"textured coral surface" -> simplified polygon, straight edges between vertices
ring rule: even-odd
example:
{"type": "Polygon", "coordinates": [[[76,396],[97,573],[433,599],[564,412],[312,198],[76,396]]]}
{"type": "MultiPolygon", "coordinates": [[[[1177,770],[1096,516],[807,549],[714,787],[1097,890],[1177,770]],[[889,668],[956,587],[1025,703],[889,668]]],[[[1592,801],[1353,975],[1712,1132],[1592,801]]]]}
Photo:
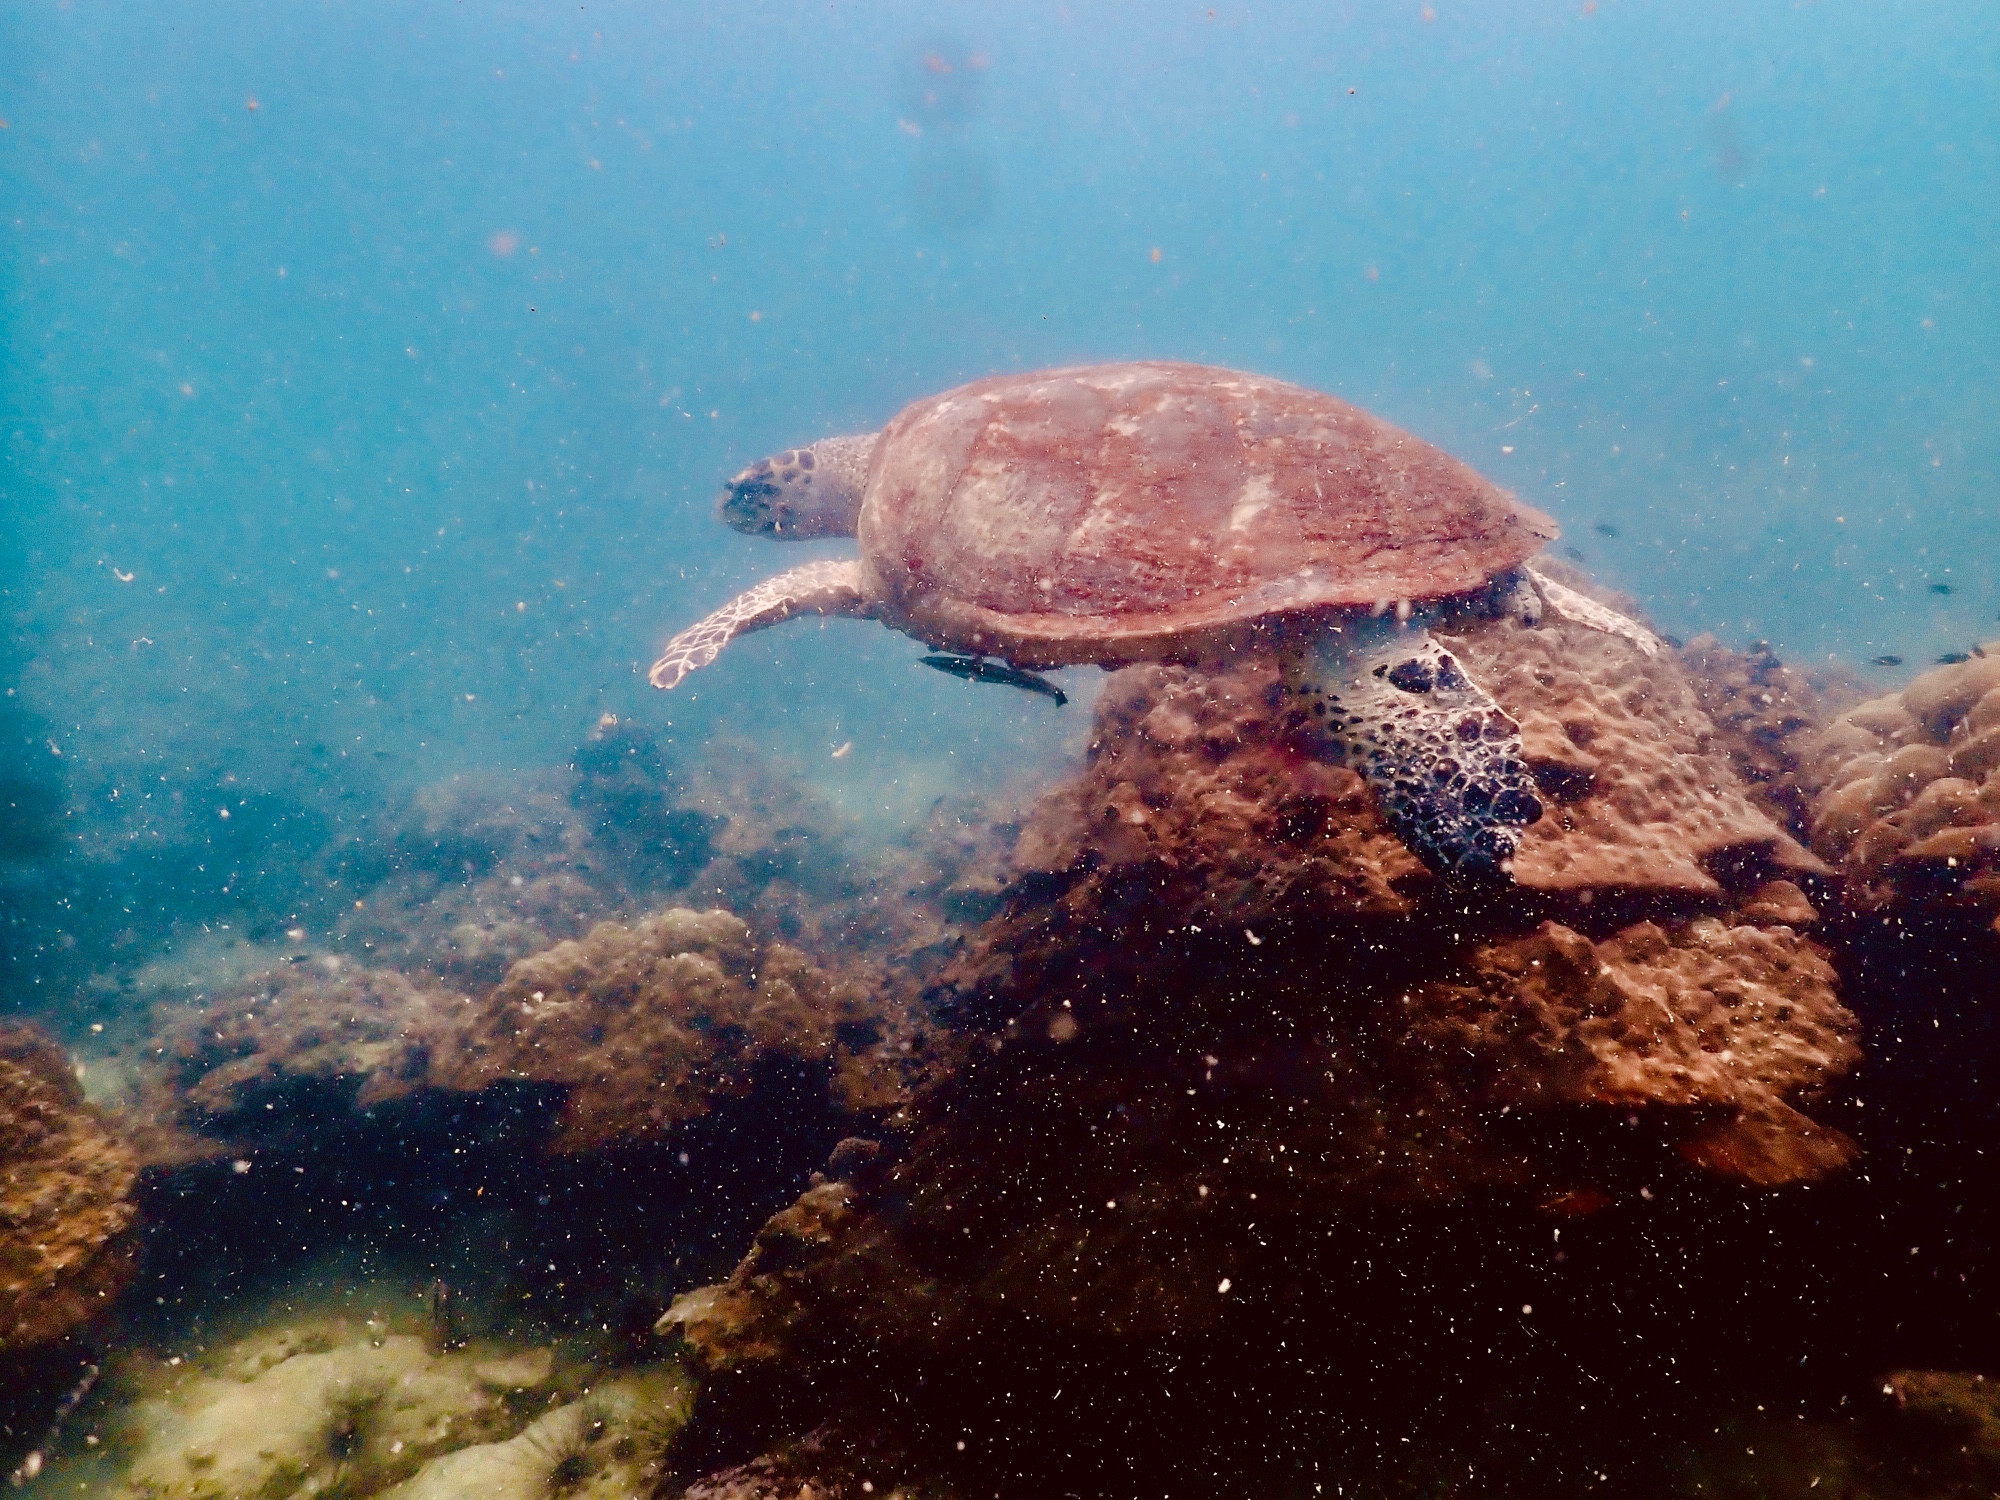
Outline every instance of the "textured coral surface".
{"type": "Polygon", "coordinates": [[[1860,913],[1912,910],[1986,924],[2000,916],[2000,642],[1986,654],[1925,672],[1900,691],[1873,699],[1846,712],[1804,745],[1808,781],[1813,790],[1811,837],[1814,848],[1841,867],[1849,903],[1860,913]]]}
{"type": "Polygon", "coordinates": [[[572,1150],[649,1140],[709,1113],[719,1099],[745,1097],[772,1071],[812,1073],[838,1108],[861,1114],[897,1103],[926,1045],[909,1007],[889,992],[825,970],[785,943],[759,943],[739,917],[675,908],[630,924],[604,923],[513,964],[499,984],[471,994],[328,958],[264,971],[193,1006],[178,1002],[163,1007],[145,1092],[151,1118],[167,1127],[148,1136],[157,1161],[187,1160],[201,1153],[203,1137],[240,1146],[278,1141],[285,1131],[427,1091],[469,1095],[499,1085],[523,1086],[559,1097],[554,1148],[572,1150]]]}
{"type": "Polygon", "coordinates": [[[1529,630],[1509,623],[1468,635],[1461,645],[1468,667],[1521,724],[1529,758],[1554,803],[1543,820],[1525,831],[1515,869],[1517,882],[1532,890],[1603,893],[1615,891],[1715,900],[1748,868],[1781,876],[1820,871],[1821,865],[1753,802],[1728,764],[1716,727],[1703,710],[1687,672],[1670,653],[1646,658],[1626,640],[1560,620],[1529,630]]]}
{"type": "MultiPolygon", "coordinates": [[[[1497,623],[1448,642],[1524,728],[1550,813],[1528,831],[1514,892],[1476,901],[1441,888],[1388,830],[1357,776],[1302,753],[1266,665],[1253,662],[1212,678],[1173,668],[1130,668],[1106,687],[1087,764],[1026,819],[1002,911],[969,938],[931,996],[965,1040],[874,1146],[855,1142],[793,1206],[771,1219],[729,1281],[684,1295],[665,1318],[717,1380],[717,1411],[783,1410],[777,1431],[830,1411],[850,1434],[890,1420],[874,1379],[996,1392],[993,1360],[1177,1368],[1176,1351],[1297,1320],[1318,1330],[1400,1316],[1450,1323],[1472,1255],[1622,1206],[1696,1194],[1747,1202],[1762,1189],[1828,1180],[1853,1157],[1851,1141],[1806,1113],[1860,1058],[1801,879],[1824,868],[1749,797],[1680,666],[1579,626],[1497,623]]],[[[770,1454],[732,1478],[763,1494],[785,1467],[770,1454]]]]}
{"type": "Polygon", "coordinates": [[[879,1108],[900,1099],[916,1040],[913,1025],[864,985],[830,975],[784,944],[759,945],[741,920],[726,912],[674,909],[627,927],[610,924],[517,963],[487,998],[440,1036],[428,1078],[437,1086],[469,1092],[509,1078],[561,1085],[567,1093],[555,1145],[571,1150],[656,1133],[707,1113],[719,1096],[748,1094],[760,1068],[811,1066],[830,1071],[834,1095],[851,1111],[879,1108]]]}
{"type": "Polygon", "coordinates": [[[0,1351],[43,1343],[105,1311],[133,1274],[133,1211],[129,1199],[136,1175],[135,1155],[85,1102],[65,1052],[35,1026],[0,1022],[0,1351]]]}

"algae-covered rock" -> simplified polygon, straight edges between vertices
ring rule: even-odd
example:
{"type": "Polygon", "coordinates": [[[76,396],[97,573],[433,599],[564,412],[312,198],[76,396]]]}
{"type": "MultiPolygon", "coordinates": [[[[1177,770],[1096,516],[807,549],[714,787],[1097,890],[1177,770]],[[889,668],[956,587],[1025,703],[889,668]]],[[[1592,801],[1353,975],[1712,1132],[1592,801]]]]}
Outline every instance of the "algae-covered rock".
{"type": "Polygon", "coordinates": [[[137,1174],[135,1154],[86,1101],[66,1054],[47,1034],[29,1023],[0,1022],[0,1352],[43,1344],[107,1310],[135,1271],[134,1208],[130,1200],[137,1174]]]}
{"type": "Polygon", "coordinates": [[[720,1098],[748,1096],[764,1070],[806,1067],[824,1073],[833,1096],[848,1110],[880,1109],[901,1099],[920,1038],[913,1015],[865,984],[819,967],[790,945],[758,943],[742,920],[726,912],[673,909],[627,926],[609,923],[515,965],[490,995],[438,1038],[428,1077],[438,1087],[469,1092],[509,1080],[558,1085],[566,1092],[554,1146],[565,1151],[654,1136],[707,1113],[720,1098]]]}
{"type": "Polygon", "coordinates": [[[568,1492],[631,1495],[641,1488],[686,1407],[687,1383],[670,1365],[630,1372],[594,1387],[578,1372],[563,1373],[550,1349],[434,1351],[424,1339],[375,1326],[325,1322],[264,1331],[189,1364],[160,1365],[122,1378],[148,1392],[126,1413],[124,1438],[132,1453],[117,1493],[132,1500],[272,1500],[311,1495],[507,1496],[546,1495],[559,1473],[568,1492]]]}
{"type": "Polygon", "coordinates": [[[517,1408],[479,1376],[474,1354],[432,1355],[421,1338],[403,1333],[378,1337],[365,1333],[323,1348],[336,1334],[255,1339],[172,1382],[169,1390],[138,1405],[132,1417],[143,1436],[126,1478],[126,1493],[152,1500],[194,1500],[251,1495],[273,1497],[318,1493],[338,1482],[350,1492],[371,1493],[412,1473],[430,1456],[519,1429],[517,1408]]]}
{"type": "Polygon", "coordinates": [[[476,1094],[496,1086],[528,1086],[559,1102],[552,1147],[567,1152],[659,1139],[674,1128],[705,1117],[722,1101],[746,1098],[775,1075],[808,1074],[833,1110],[865,1115],[898,1104],[928,1051],[926,1029],[906,986],[886,986],[872,970],[841,971],[817,964],[790,944],[761,942],[741,919],[725,911],[675,908],[626,924],[607,922],[513,964],[500,984],[472,993],[326,955],[307,963],[276,965],[192,1002],[159,1006],[157,1033],[140,1060],[140,1097],[156,1162],[178,1165],[220,1141],[237,1148],[306,1144],[326,1123],[423,1093],[476,1094]]]}
{"type": "Polygon", "coordinates": [[[693,1387],[672,1370],[622,1376],[594,1385],[587,1396],[545,1412],[509,1440],[459,1449],[428,1462],[413,1478],[387,1492],[395,1500],[540,1500],[554,1492],[581,1500],[632,1500],[658,1482],[668,1448],[686,1414],[693,1387]]]}

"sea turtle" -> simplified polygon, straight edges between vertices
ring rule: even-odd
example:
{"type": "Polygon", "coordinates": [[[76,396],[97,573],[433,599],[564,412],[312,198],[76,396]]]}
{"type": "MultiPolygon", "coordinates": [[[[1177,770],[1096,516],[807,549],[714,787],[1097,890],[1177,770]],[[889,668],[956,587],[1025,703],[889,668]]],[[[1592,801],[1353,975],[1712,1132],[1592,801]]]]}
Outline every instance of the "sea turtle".
{"type": "Polygon", "coordinates": [[[1339,399],[1278,380],[1193,364],[1140,361],[991,377],[913,403],[877,434],[829,438],[751,465],[726,485],[720,515],[738,530],[784,538],[856,535],[859,557],[812,562],[767,580],[672,639],[649,678],[670,689],[740,634],[807,612],[875,618],[934,647],[1023,667],[1215,660],[1248,648],[1276,649],[1284,682],[1325,746],[1368,780],[1392,826],[1415,853],[1447,880],[1478,883],[1504,876],[1523,828],[1542,814],[1517,727],[1428,628],[1508,612],[1536,624],[1543,604],[1656,651],[1658,641],[1640,625],[1531,570],[1527,560],[1558,534],[1554,522],[1431,445],[1339,399]]]}

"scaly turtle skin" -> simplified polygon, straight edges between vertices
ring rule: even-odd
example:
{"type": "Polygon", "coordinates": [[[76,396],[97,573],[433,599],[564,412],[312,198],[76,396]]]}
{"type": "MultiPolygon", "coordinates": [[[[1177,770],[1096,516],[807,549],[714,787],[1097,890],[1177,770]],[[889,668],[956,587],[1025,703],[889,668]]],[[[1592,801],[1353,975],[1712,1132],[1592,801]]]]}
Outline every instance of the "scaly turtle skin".
{"type": "Polygon", "coordinates": [[[1544,604],[1657,650],[1644,627],[1532,572],[1527,560],[1558,534],[1554,522],[1434,447],[1332,396],[1262,377],[1198,365],[1143,361],[993,377],[913,403],[876,435],[834,438],[751,465],[726,486],[720,512],[737,529],[783,538],[857,535],[858,558],[810,564],[764,582],[672,640],[650,676],[670,689],[739,634],[806,612],[873,617],[932,646],[1029,668],[1165,660],[1200,663],[1246,649],[1277,649],[1284,678],[1327,748],[1367,778],[1396,832],[1445,879],[1478,883],[1504,876],[1522,829],[1542,812],[1514,724],[1428,632],[1430,624],[1511,612],[1533,624],[1544,604]]]}

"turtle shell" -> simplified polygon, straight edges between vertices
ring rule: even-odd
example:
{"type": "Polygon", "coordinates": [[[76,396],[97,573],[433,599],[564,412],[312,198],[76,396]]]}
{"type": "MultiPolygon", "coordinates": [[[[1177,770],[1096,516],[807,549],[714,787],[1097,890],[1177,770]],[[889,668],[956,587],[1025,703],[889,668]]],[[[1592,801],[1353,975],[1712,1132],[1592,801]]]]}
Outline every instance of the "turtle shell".
{"type": "Polygon", "coordinates": [[[1284,382],[1220,368],[1145,361],[991,377],[914,403],[889,422],[876,449],[856,530],[889,621],[934,644],[980,651],[1032,665],[1132,661],[1193,651],[1279,615],[1375,607],[1469,593],[1531,556],[1558,533],[1554,522],[1439,449],[1340,399],[1284,382]]]}

